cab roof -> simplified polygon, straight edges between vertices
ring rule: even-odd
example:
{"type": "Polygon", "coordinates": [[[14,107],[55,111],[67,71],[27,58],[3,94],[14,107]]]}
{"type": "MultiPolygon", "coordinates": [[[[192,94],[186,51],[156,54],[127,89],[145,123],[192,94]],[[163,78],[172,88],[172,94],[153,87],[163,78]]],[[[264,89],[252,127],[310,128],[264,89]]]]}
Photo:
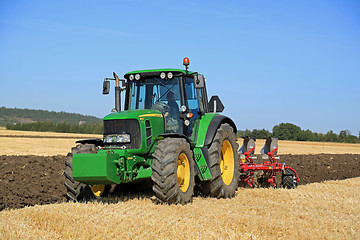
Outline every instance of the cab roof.
{"type": "MultiPolygon", "coordinates": [[[[147,78],[152,77],[159,76],[161,72],[166,72],[164,73],[172,72],[174,75],[179,74],[186,74],[186,70],[178,69],[165,68],[163,69],[157,69],[139,70],[129,72],[124,75],[124,78],[128,79],[129,75],[134,74],[140,74],[141,76],[141,78],[147,78]]],[[[188,74],[193,74],[196,72],[188,71],[188,74]]]]}

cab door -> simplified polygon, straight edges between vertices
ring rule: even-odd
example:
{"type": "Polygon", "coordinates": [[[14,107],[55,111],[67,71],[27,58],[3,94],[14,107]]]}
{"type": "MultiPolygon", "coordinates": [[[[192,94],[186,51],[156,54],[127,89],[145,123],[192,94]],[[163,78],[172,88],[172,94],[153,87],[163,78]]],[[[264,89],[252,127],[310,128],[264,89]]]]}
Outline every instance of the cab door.
{"type": "Polygon", "coordinates": [[[198,128],[199,121],[202,115],[204,115],[207,110],[206,100],[203,89],[199,89],[195,88],[194,79],[192,78],[187,77],[184,82],[186,97],[185,97],[187,108],[187,110],[184,117],[184,124],[187,119],[189,122],[189,126],[186,127],[186,135],[190,137],[191,138],[191,142],[196,142],[196,136],[198,128]]]}

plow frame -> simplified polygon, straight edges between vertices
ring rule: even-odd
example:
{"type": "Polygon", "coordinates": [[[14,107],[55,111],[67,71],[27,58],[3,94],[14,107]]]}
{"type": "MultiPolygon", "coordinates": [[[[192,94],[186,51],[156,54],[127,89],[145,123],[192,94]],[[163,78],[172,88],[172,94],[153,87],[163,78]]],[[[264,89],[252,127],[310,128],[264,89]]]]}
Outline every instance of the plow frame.
{"type": "MultiPolygon", "coordinates": [[[[249,186],[255,188],[254,175],[256,171],[262,171],[268,174],[269,177],[267,181],[272,185],[270,186],[276,187],[276,179],[277,173],[281,171],[281,172],[285,173],[285,169],[289,169],[293,171],[295,175],[293,178],[293,181],[300,182],[300,178],[294,169],[286,165],[286,163],[281,164],[276,162],[281,158],[275,156],[279,147],[277,146],[271,151],[263,155],[265,160],[262,164],[258,164],[254,162],[257,158],[256,156],[253,156],[255,149],[255,145],[247,151],[239,154],[244,156],[240,161],[240,170],[241,174],[246,175],[245,179],[242,180],[249,186]]],[[[247,143],[244,137],[244,144],[247,143]]],[[[270,141],[272,140],[270,137],[270,141]]]]}

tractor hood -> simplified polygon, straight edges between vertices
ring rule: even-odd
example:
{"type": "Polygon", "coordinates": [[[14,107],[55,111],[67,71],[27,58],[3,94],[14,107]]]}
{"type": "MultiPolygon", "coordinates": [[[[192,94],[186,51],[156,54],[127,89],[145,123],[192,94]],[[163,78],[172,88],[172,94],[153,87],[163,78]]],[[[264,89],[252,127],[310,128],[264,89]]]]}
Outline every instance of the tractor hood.
{"type": "Polygon", "coordinates": [[[120,134],[130,135],[130,142],[124,142],[119,144],[121,145],[116,146],[117,143],[109,142],[105,143],[104,139],[104,144],[111,147],[117,147],[121,146],[124,150],[125,149],[134,153],[136,152],[143,153],[149,151],[151,147],[152,147],[156,137],[164,133],[164,119],[162,114],[160,111],[152,109],[144,109],[140,110],[128,110],[120,112],[112,113],[108,115],[104,118],[104,136],[115,136],[120,134]]]}
{"type": "Polygon", "coordinates": [[[136,110],[127,110],[125,111],[112,113],[104,117],[104,120],[126,119],[138,119],[142,120],[145,118],[151,117],[158,118],[163,118],[163,116],[161,112],[157,110],[151,109],[138,109],[136,110]]]}

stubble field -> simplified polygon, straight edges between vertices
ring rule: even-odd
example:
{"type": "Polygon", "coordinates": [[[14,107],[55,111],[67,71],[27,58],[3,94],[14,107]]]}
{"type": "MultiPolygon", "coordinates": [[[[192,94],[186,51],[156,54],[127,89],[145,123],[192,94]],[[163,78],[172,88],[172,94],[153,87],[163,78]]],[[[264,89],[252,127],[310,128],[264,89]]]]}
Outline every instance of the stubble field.
{"type": "MultiPolygon", "coordinates": [[[[274,239],[360,239],[360,233],[360,145],[304,142],[279,141],[280,160],[297,169],[302,184],[296,189],[290,190],[269,188],[265,189],[256,189],[240,188],[233,199],[214,199],[195,196],[193,202],[184,206],[173,206],[155,204],[152,190],[139,190],[115,191],[111,197],[98,202],[80,203],[64,203],[65,190],[63,172],[66,155],[77,139],[101,137],[85,135],[8,131],[0,129],[0,211],[0,239],[112,239],[116,238],[135,239],[274,239]]],[[[258,139],[256,154],[260,151],[264,141],[258,139]]]]}

